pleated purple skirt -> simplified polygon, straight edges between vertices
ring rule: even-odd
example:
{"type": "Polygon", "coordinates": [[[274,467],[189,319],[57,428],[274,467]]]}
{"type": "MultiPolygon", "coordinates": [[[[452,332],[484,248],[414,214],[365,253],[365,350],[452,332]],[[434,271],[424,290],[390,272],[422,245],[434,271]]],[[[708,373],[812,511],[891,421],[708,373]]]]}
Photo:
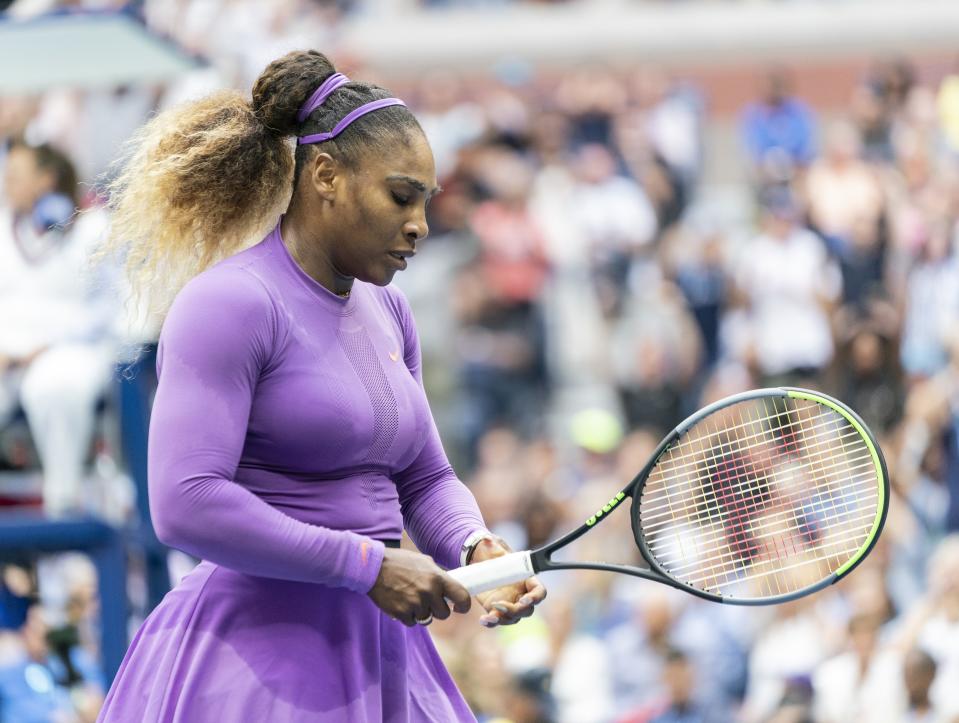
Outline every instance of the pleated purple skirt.
{"type": "Polygon", "coordinates": [[[174,589],[147,619],[132,642],[106,700],[99,723],[303,723],[321,721],[457,722],[476,721],[439,657],[425,627],[408,628],[384,615],[367,596],[332,587],[248,576],[204,561],[174,589]]]}

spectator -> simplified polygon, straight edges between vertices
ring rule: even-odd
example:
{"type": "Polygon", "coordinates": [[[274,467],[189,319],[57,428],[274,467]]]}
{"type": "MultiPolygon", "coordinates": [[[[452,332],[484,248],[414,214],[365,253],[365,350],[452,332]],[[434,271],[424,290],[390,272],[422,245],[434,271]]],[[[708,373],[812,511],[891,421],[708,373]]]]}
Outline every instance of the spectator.
{"type": "Polygon", "coordinates": [[[944,367],[948,358],[946,343],[947,335],[959,312],[959,261],[952,249],[950,225],[943,220],[934,227],[915,264],[909,272],[906,281],[904,318],[902,325],[902,339],[901,358],[904,371],[914,379],[931,376],[944,367]]]}
{"type": "Polygon", "coordinates": [[[635,181],[617,173],[615,158],[607,148],[598,144],[585,144],[575,154],[573,167],[577,182],[571,193],[576,202],[569,212],[572,222],[587,246],[598,297],[607,316],[616,316],[621,312],[630,273],[644,248],[653,241],[657,228],[656,216],[647,196],[635,181]]]}
{"type": "Polygon", "coordinates": [[[671,649],[666,653],[662,676],[665,692],[664,699],[645,709],[633,712],[620,719],[620,723],[709,723],[713,721],[732,720],[719,711],[707,707],[696,701],[696,682],[694,670],[688,657],[680,650],[671,649]]]}
{"type": "Polygon", "coordinates": [[[499,719],[493,719],[489,723],[552,723],[555,719],[555,703],[550,692],[550,674],[548,669],[537,668],[514,676],[507,690],[504,705],[506,717],[499,719]]]}
{"type": "MultiPolygon", "coordinates": [[[[951,535],[945,539],[930,557],[927,576],[929,589],[925,597],[914,606],[904,622],[897,638],[899,650],[910,651],[918,648],[926,652],[935,662],[937,672],[928,689],[929,705],[948,720],[959,715],[959,691],[953,683],[959,673],[959,591],[959,536],[951,535]]],[[[915,708],[917,698],[922,700],[916,688],[921,688],[920,680],[906,681],[911,708],[915,708]]],[[[906,674],[912,676],[917,672],[913,666],[906,674]]]]}
{"type": "Polygon", "coordinates": [[[417,115],[433,149],[436,160],[437,176],[441,183],[446,184],[446,180],[455,170],[458,150],[467,144],[477,140],[485,129],[482,108],[475,103],[461,101],[462,81],[453,74],[439,70],[427,74],[420,84],[422,110],[417,115]]]}
{"type": "Polygon", "coordinates": [[[831,626],[824,610],[811,598],[803,598],[796,601],[776,606],[760,624],[760,631],[749,652],[749,679],[743,709],[747,721],[762,721],[777,708],[793,683],[798,679],[809,679],[817,667],[833,653],[837,631],[831,626]]]}
{"type": "Polygon", "coordinates": [[[830,363],[835,350],[828,316],[839,296],[841,281],[838,269],[829,258],[821,241],[812,233],[798,224],[798,209],[790,195],[772,189],[765,200],[761,234],[743,247],[741,261],[737,266],[737,285],[747,304],[751,339],[758,368],[769,384],[784,378],[796,378],[818,373],[830,363]]]}
{"type": "Polygon", "coordinates": [[[774,712],[766,719],[763,723],[815,723],[812,714],[812,690],[810,682],[807,678],[800,676],[787,681],[783,695],[774,712]]]}
{"type": "Polygon", "coordinates": [[[674,651],[677,622],[682,612],[682,604],[671,592],[658,589],[650,589],[639,599],[634,618],[608,632],[606,640],[617,707],[622,713],[649,708],[668,695],[668,683],[661,679],[660,672],[674,651]]]}
{"type": "Polygon", "coordinates": [[[699,329],[703,342],[703,365],[707,368],[713,367],[720,357],[720,326],[729,293],[729,281],[726,274],[724,254],[724,240],[719,232],[707,231],[703,233],[677,233],[669,242],[678,257],[672,263],[674,276],[678,287],[682,292],[699,329]]]}
{"type": "Polygon", "coordinates": [[[815,720],[825,723],[843,723],[847,721],[868,721],[872,723],[895,722],[900,720],[904,702],[901,678],[901,661],[894,653],[880,650],[878,637],[882,619],[874,613],[858,613],[851,618],[848,625],[848,650],[820,665],[813,676],[815,720]]]}
{"type": "Polygon", "coordinates": [[[808,203],[809,220],[812,227],[822,235],[831,249],[841,255],[852,245],[869,246],[876,244],[880,221],[884,208],[884,197],[875,171],[861,160],[861,139],[856,129],[846,121],[836,121],[829,129],[826,136],[825,155],[810,166],[803,190],[808,203]]]}
{"type": "Polygon", "coordinates": [[[4,198],[0,210],[0,318],[5,319],[0,332],[0,420],[8,419],[22,405],[42,462],[44,510],[55,517],[84,508],[84,471],[93,435],[96,406],[110,379],[115,354],[110,338],[113,310],[107,288],[88,271],[89,256],[107,226],[106,216],[96,209],[77,216],[77,179],[69,157],[49,145],[32,146],[16,141],[9,152],[5,170],[4,198]]]}
{"type": "Polygon", "coordinates": [[[701,170],[702,160],[702,99],[695,87],[670,79],[665,72],[649,68],[642,68],[632,76],[631,100],[639,114],[639,118],[653,156],[660,160],[678,186],[676,193],[684,200],[690,200],[701,170]]]}
{"type": "Polygon", "coordinates": [[[471,219],[471,227],[479,241],[479,254],[475,264],[460,272],[453,302],[460,328],[457,343],[460,356],[467,444],[472,465],[475,446],[482,434],[494,424],[511,420],[527,433],[534,431],[530,413],[546,389],[545,342],[540,297],[549,270],[543,247],[543,235],[527,204],[532,179],[530,170],[522,160],[497,149],[488,156],[486,182],[495,197],[477,207],[471,219]]]}
{"type": "MultiPolygon", "coordinates": [[[[694,178],[684,181],[680,170],[670,165],[650,141],[646,116],[640,111],[630,111],[617,118],[615,126],[616,149],[620,155],[625,172],[641,186],[655,212],[658,228],[664,230],[678,222],[688,204],[694,178]]],[[[695,169],[687,169],[690,175],[695,174],[695,169]]]]}
{"type": "Polygon", "coordinates": [[[678,422],[683,415],[683,390],[688,388],[700,365],[702,343],[694,320],[687,308],[680,292],[674,285],[664,280],[649,279],[631,300],[622,317],[614,323],[609,343],[612,358],[611,367],[630,426],[637,427],[647,426],[659,429],[664,433],[678,422]]]}
{"type": "Polygon", "coordinates": [[[947,720],[946,716],[940,715],[931,703],[929,695],[930,688],[936,677],[937,667],[935,660],[927,653],[920,649],[914,649],[906,655],[903,667],[903,677],[908,698],[907,707],[900,720],[904,723],[943,723],[947,720]]]}
{"type": "Polygon", "coordinates": [[[509,306],[531,305],[538,300],[548,272],[548,267],[544,252],[543,234],[529,210],[528,203],[533,179],[532,170],[521,158],[504,150],[490,150],[484,162],[484,181],[494,197],[475,208],[470,224],[480,243],[479,263],[485,282],[496,297],[509,306]]]}
{"type": "Polygon", "coordinates": [[[847,309],[845,313],[835,315],[841,334],[836,359],[836,368],[839,376],[837,394],[863,417],[871,429],[879,433],[891,430],[902,417],[904,398],[902,376],[894,334],[896,329],[890,329],[878,319],[879,315],[859,317],[854,311],[847,309]]]}
{"type": "Polygon", "coordinates": [[[95,661],[82,648],[68,643],[61,646],[60,655],[51,650],[48,626],[44,619],[42,607],[34,605],[28,612],[26,619],[19,632],[19,648],[12,658],[0,664],[0,719],[20,723],[47,723],[53,721],[67,721],[81,723],[93,723],[103,698],[103,682],[95,661]]]}
{"type": "Polygon", "coordinates": [[[774,68],[763,79],[759,100],[747,107],[742,118],[741,127],[750,162],[761,180],[792,175],[792,169],[806,167],[815,157],[814,118],[808,106],[801,100],[792,95],[791,79],[785,68],[774,68]]]}

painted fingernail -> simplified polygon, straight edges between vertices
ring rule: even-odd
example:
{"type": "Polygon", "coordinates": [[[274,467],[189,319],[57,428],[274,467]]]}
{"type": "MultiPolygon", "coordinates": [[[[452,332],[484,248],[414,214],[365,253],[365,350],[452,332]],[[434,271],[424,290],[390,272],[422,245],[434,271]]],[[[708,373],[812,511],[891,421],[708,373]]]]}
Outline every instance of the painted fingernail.
{"type": "Polygon", "coordinates": [[[492,607],[498,611],[505,614],[509,612],[508,608],[505,605],[501,604],[494,604],[492,607]]]}

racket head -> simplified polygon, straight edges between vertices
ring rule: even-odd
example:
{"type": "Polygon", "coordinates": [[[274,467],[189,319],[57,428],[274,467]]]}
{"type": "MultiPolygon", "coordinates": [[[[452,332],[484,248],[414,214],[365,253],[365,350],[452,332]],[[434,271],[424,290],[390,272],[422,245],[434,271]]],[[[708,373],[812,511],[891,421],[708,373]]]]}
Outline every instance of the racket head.
{"type": "Polygon", "coordinates": [[[839,401],[817,391],[786,387],[754,390],[722,399],[687,418],[662,441],[648,464],[630,485],[632,526],[637,545],[649,566],[670,584],[705,599],[729,604],[762,605],[788,602],[821,589],[848,575],[872,550],[885,522],[890,494],[887,468],[877,441],[858,415],[839,401]]]}

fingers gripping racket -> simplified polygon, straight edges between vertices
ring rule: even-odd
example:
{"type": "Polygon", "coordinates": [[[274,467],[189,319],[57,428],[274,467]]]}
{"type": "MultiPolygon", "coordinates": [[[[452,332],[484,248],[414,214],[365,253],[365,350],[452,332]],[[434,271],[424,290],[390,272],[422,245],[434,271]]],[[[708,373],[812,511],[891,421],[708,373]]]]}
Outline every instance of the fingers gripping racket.
{"type": "Polygon", "coordinates": [[[859,417],[845,405],[821,393],[795,388],[770,388],[751,391],[723,399],[693,414],[665,437],[639,474],[580,527],[536,550],[519,552],[449,571],[473,594],[525,579],[537,573],[561,569],[594,569],[624,573],[667,584],[712,601],[745,605],[776,604],[810,594],[845,577],[872,549],[882,528],[889,500],[889,484],[884,461],[876,440],[859,417]],[[627,498],[633,498],[630,511],[635,541],[648,568],[584,561],[553,561],[552,555],[603,522],[627,498]]]}

